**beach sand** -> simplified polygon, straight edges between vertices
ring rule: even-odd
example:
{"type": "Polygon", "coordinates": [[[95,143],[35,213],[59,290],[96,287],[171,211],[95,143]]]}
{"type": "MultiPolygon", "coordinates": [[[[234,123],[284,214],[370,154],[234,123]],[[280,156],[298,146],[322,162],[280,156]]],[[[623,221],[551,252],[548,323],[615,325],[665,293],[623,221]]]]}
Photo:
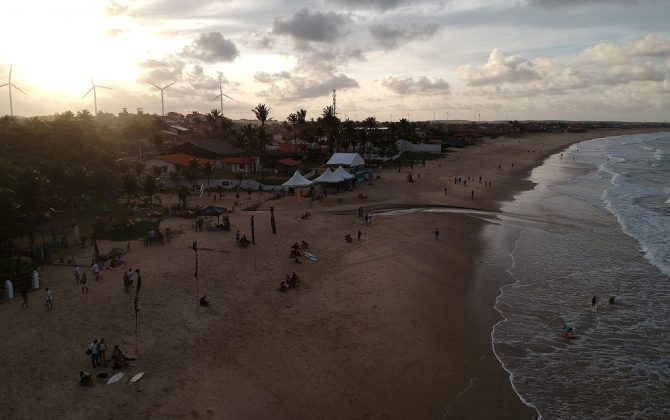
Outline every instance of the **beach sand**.
{"type": "MultiPolygon", "coordinates": [[[[133,293],[124,293],[121,270],[106,270],[102,282],[89,281],[91,291],[85,296],[74,282],[72,266],[46,266],[43,272],[42,289],[29,294],[30,309],[21,309],[20,297],[0,305],[2,332],[0,367],[1,418],[292,418],[530,418],[536,413],[521,402],[491,349],[491,326],[501,318],[493,308],[502,280],[474,281],[482,243],[478,233],[485,220],[458,213],[419,213],[376,216],[372,224],[363,224],[358,217],[359,206],[374,213],[383,209],[429,206],[451,206],[494,211],[518,192],[532,187],[527,174],[548,156],[584,139],[642,132],[602,130],[584,133],[550,134],[488,140],[476,146],[452,150],[445,158],[400,169],[388,166],[373,183],[314,202],[305,199],[299,206],[293,197],[264,201],[256,212],[234,210],[231,232],[195,232],[189,219],[169,218],[161,225],[185,228],[166,245],[144,247],[141,241],[132,241],[130,253],[124,256],[127,266],[143,270],[136,352],[133,293]],[[93,389],[78,386],[78,371],[111,372],[111,367],[94,369],[84,352],[92,338],[106,338],[109,359],[114,344],[139,359],[126,369],[127,377],[111,386],[96,378],[93,389]],[[294,263],[288,256],[291,244],[305,240],[319,260],[294,263]],[[255,215],[256,246],[241,250],[234,240],[236,229],[250,237],[250,216],[255,215]],[[282,277],[294,271],[302,277],[301,287],[284,293],[276,291],[282,277]],[[44,305],[44,286],[54,289],[54,309],[48,312],[44,305]],[[194,275],[195,256],[190,244],[199,241],[198,292],[194,275]],[[269,206],[274,206],[278,233],[276,240],[270,228],[269,206]],[[147,373],[139,383],[130,386],[128,379],[139,370],[147,373]],[[467,186],[454,184],[454,176],[475,177],[467,186]],[[211,307],[198,307],[198,297],[207,294],[211,307]],[[305,210],[312,214],[307,220],[296,219],[305,210]],[[407,183],[407,174],[414,172],[415,183],[407,183]],[[431,233],[437,226],[441,233],[436,241],[431,233]],[[490,188],[479,182],[479,176],[493,184],[490,188]],[[354,243],[345,243],[345,234],[353,235],[354,243]],[[357,229],[362,231],[361,241],[356,240],[357,229]]],[[[88,273],[92,248],[70,250],[88,273]]],[[[199,205],[213,204],[232,207],[234,192],[220,199],[199,198],[199,205]]],[[[126,244],[99,241],[101,252],[126,244]]],[[[262,199],[255,193],[241,198],[244,204],[262,199]]]]}

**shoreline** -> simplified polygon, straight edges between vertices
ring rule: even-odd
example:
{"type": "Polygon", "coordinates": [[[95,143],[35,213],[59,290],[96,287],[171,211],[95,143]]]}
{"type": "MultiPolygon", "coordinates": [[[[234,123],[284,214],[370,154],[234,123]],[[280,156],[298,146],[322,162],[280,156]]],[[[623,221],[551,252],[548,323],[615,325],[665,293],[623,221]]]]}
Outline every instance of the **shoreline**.
{"type": "MultiPolygon", "coordinates": [[[[140,324],[139,359],[134,369],[148,372],[137,388],[142,393],[129,392],[128,385],[82,389],[76,383],[76,373],[89,365],[82,349],[94,337],[105,336],[109,346],[118,343],[129,353],[134,353],[132,299],[123,293],[118,272],[105,270],[106,278],[84,297],[72,282],[71,267],[47,267],[42,286],[55,288],[55,312],[46,314],[37,294],[31,294],[31,311],[20,312],[20,300],[0,305],[0,315],[13,321],[6,331],[10,338],[0,348],[8,357],[1,366],[7,378],[0,387],[0,405],[10,407],[9,417],[31,418],[45,412],[77,419],[95,416],[245,418],[383,418],[485,417],[530,418],[535,412],[519,400],[492,349],[491,329],[502,316],[494,309],[496,281],[483,283],[475,277],[485,248],[480,233],[487,221],[461,214],[429,213],[378,217],[373,225],[362,225],[356,216],[358,206],[382,208],[394,204],[422,203],[426,206],[446,206],[497,212],[518,193],[534,187],[527,176],[549,156],[579,141],[619,134],[638,134],[640,130],[598,130],[592,132],[496,139],[448,153],[447,157],[413,168],[423,176],[411,185],[404,180],[410,168],[382,170],[380,180],[320,202],[298,206],[292,198],[263,202],[260,211],[231,214],[233,229],[230,233],[194,232],[190,228],[163,247],[145,247],[136,241],[126,259],[131,268],[141,267],[144,280],[140,324]],[[193,282],[193,253],[187,248],[194,239],[201,245],[201,290],[208,295],[213,307],[198,310],[193,282]],[[291,243],[306,239],[319,260],[298,265],[286,257],[291,243]],[[235,228],[247,233],[251,214],[256,216],[257,248],[245,251],[233,245],[235,228]],[[298,271],[304,282],[298,291],[274,292],[284,272],[298,271]],[[481,176],[492,181],[493,187],[454,185],[453,176],[481,176]],[[275,245],[266,209],[275,206],[279,239],[275,245]],[[343,235],[363,231],[362,241],[345,245],[343,235]],[[313,213],[309,220],[295,220],[303,209],[313,213]],[[439,225],[441,237],[435,242],[430,231],[439,225]],[[371,198],[361,201],[355,195],[365,191],[371,198]]],[[[209,204],[225,205],[232,197],[209,204]]],[[[114,243],[100,243],[102,251],[114,243]]],[[[165,225],[180,222],[172,218],[165,225]]]]}

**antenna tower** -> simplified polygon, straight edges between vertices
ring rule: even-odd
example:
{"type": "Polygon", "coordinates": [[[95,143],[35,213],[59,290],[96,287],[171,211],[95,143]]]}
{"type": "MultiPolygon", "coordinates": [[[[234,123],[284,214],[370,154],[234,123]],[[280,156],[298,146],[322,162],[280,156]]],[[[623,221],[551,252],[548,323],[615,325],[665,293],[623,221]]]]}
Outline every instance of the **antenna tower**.
{"type": "Polygon", "coordinates": [[[334,88],[332,96],[333,100],[333,115],[336,116],[336,91],[334,88]]]}

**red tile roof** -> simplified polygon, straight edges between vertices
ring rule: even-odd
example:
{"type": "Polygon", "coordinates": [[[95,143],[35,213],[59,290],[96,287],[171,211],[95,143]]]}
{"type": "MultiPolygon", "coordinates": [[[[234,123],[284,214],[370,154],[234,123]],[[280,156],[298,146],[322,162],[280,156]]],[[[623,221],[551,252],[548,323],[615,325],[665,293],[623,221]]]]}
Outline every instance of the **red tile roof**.
{"type": "Polygon", "coordinates": [[[282,159],[277,161],[277,163],[287,166],[291,167],[298,166],[299,164],[299,162],[295,160],[290,158],[285,158],[287,159],[282,159]]]}
{"type": "Polygon", "coordinates": [[[196,158],[193,156],[186,154],[171,154],[169,155],[164,155],[156,157],[156,159],[162,160],[176,165],[182,167],[187,167],[190,160],[195,159],[201,164],[203,164],[209,161],[208,159],[196,158]]]}

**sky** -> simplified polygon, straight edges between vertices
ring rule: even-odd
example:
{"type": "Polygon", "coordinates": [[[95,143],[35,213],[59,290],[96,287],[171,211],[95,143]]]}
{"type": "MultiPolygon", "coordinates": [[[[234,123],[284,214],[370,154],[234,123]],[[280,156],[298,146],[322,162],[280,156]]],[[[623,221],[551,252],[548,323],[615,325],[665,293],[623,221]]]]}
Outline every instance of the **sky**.
{"type": "MultiPolygon", "coordinates": [[[[155,87],[175,83],[164,91],[165,110],[185,113],[221,108],[219,86],[232,99],[224,98],[223,114],[232,119],[253,118],[252,108],[260,102],[269,106],[271,118],[281,121],[300,108],[308,110],[307,119],[316,118],[333,102],[332,93],[336,89],[338,117],[359,120],[372,116],[380,121],[415,120],[526,120],[533,119],[648,121],[670,121],[670,1],[662,0],[134,0],[7,0],[3,5],[3,23],[0,27],[0,84],[7,83],[12,64],[12,83],[27,95],[12,89],[15,116],[47,115],[67,111],[94,110],[93,92],[83,97],[95,82],[99,110],[115,113],[143,108],[145,113],[161,113],[161,92],[155,87]]],[[[8,86],[0,88],[0,116],[10,113],[8,86]]]]}

